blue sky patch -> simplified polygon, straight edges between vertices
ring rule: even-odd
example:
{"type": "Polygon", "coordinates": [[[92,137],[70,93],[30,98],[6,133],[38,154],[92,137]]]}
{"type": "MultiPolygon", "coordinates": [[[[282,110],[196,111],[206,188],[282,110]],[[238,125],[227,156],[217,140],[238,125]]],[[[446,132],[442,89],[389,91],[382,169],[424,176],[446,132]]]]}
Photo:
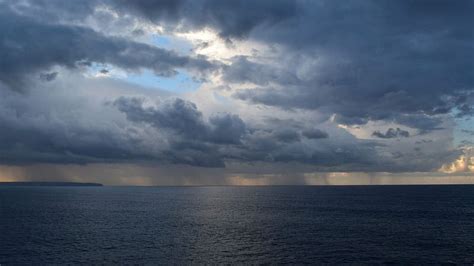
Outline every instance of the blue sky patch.
{"type": "Polygon", "coordinates": [[[182,93],[196,90],[200,87],[201,83],[195,80],[185,71],[180,71],[177,75],[169,77],[163,77],[155,75],[151,70],[145,70],[140,73],[136,74],[129,74],[126,79],[127,81],[147,87],[154,88],[158,88],[169,91],[177,93],[182,93]]]}

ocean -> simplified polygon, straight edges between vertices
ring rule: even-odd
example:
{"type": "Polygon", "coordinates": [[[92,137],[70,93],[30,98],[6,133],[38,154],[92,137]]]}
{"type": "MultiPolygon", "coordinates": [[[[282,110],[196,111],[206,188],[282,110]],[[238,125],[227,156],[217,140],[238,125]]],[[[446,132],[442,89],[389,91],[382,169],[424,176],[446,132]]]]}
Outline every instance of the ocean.
{"type": "Polygon", "coordinates": [[[352,264],[405,264],[474,263],[474,186],[453,185],[449,186],[324,186],[318,187],[300,186],[250,187],[0,187],[0,264],[210,264],[303,264],[307,263],[352,264]]]}

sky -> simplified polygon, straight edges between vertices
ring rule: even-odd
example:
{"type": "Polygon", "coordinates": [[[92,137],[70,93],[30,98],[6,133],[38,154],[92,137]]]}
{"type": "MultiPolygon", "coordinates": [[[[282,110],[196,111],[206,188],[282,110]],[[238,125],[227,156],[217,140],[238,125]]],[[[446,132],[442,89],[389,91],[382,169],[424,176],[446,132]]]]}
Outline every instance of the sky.
{"type": "Polygon", "coordinates": [[[0,181],[58,181],[97,182],[109,185],[324,185],[361,184],[423,184],[474,183],[474,5],[474,1],[422,0],[356,0],[352,1],[314,0],[241,0],[231,1],[209,0],[94,0],[74,1],[52,0],[0,0],[0,181]]]}

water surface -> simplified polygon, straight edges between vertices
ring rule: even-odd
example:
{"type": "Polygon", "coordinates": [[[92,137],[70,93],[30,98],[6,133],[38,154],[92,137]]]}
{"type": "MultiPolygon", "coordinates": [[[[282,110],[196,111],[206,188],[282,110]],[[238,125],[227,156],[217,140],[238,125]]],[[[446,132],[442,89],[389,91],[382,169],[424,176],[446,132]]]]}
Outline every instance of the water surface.
{"type": "Polygon", "coordinates": [[[315,263],[474,263],[474,186],[359,186],[355,187],[0,187],[0,264],[130,263],[315,263]]]}

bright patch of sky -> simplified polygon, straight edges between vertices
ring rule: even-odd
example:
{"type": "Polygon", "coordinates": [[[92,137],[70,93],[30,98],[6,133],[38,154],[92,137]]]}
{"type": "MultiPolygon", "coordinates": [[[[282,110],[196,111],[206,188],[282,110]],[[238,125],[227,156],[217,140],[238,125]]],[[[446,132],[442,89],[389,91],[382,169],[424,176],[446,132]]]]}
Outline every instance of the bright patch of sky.
{"type": "Polygon", "coordinates": [[[127,72],[123,70],[102,64],[93,63],[88,69],[85,76],[92,77],[107,77],[124,80],[136,84],[152,89],[154,88],[168,91],[176,93],[182,93],[194,91],[200,87],[202,83],[192,78],[190,74],[183,70],[180,70],[177,75],[169,77],[156,76],[151,70],[143,70],[139,72],[131,73],[133,72],[127,72]]]}
{"type": "Polygon", "coordinates": [[[158,88],[169,91],[179,93],[194,91],[200,87],[201,83],[195,80],[185,71],[180,71],[177,75],[170,77],[162,77],[155,75],[152,71],[146,70],[140,73],[136,74],[128,74],[125,80],[134,83],[147,87],[152,88],[158,88]]]}
{"type": "MultiPolygon", "coordinates": [[[[460,118],[455,118],[455,121],[456,125],[453,129],[453,142],[454,146],[464,146],[466,141],[474,142],[474,121],[471,117],[467,116],[466,117],[460,118]]],[[[451,115],[454,117],[459,114],[460,111],[456,108],[452,111],[451,110],[451,115]]]]}
{"type": "Polygon", "coordinates": [[[473,120],[469,118],[464,118],[462,119],[457,119],[456,121],[457,125],[454,129],[454,143],[456,146],[462,144],[463,141],[469,141],[474,142],[474,135],[473,137],[474,129],[474,120],[473,120]]]}
{"type": "Polygon", "coordinates": [[[183,38],[166,35],[163,35],[153,34],[150,41],[152,45],[154,45],[160,48],[171,50],[183,55],[188,55],[192,52],[193,48],[193,44],[183,38]]]}

